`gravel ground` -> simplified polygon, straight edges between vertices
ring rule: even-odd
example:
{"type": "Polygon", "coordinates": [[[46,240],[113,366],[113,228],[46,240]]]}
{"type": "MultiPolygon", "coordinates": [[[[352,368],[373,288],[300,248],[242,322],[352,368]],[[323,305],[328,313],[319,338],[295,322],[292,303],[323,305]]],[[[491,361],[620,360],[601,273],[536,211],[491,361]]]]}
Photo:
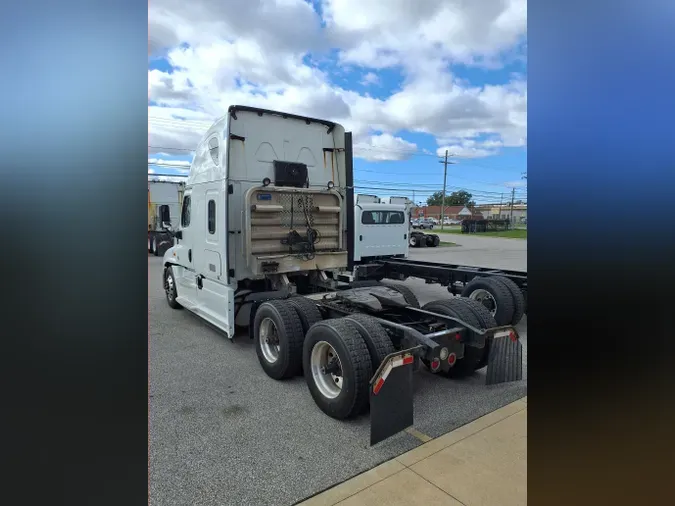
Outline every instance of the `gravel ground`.
{"type": "MultiPolygon", "coordinates": [[[[420,441],[404,432],[370,448],[368,416],[347,422],[336,421],[324,415],[315,405],[302,378],[278,382],[267,377],[260,367],[251,342],[244,336],[233,342],[188,312],[171,310],[166,303],[161,286],[161,258],[149,257],[150,411],[150,504],[155,505],[290,505],[356,475],[419,445],[420,441]]],[[[527,394],[527,317],[518,326],[524,341],[524,381],[487,387],[483,384],[484,370],[465,380],[450,380],[421,371],[415,375],[415,428],[425,434],[436,437],[507,404],[527,394]]],[[[410,257],[433,261],[484,265],[478,244],[414,251],[410,257]],[[474,261],[459,260],[469,254],[474,261]]],[[[415,279],[406,283],[415,291],[422,303],[450,296],[445,289],[415,279]]],[[[489,266],[511,269],[524,268],[525,261],[512,252],[489,266]]],[[[485,262],[493,256],[487,244],[485,262]]]]}

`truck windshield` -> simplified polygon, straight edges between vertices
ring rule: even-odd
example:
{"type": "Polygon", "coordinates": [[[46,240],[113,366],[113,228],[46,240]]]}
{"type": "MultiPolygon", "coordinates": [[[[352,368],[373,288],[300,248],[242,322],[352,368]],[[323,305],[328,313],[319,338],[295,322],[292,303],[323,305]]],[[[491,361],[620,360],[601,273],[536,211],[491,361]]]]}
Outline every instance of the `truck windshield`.
{"type": "Polygon", "coordinates": [[[364,211],[362,215],[362,224],[376,225],[383,224],[403,224],[405,221],[403,212],[399,211],[364,211]]]}

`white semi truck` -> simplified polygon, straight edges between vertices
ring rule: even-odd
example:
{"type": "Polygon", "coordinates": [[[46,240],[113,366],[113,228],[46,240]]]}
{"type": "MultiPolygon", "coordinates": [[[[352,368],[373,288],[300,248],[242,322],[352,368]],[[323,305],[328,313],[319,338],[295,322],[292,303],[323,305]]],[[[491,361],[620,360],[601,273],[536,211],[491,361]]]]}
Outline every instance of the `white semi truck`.
{"type": "Polygon", "coordinates": [[[163,256],[164,252],[173,244],[172,234],[169,229],[172,222],[177,224],[180,214],[184,186],[183,182],[154,181],[148,180],[148,252],[157,256],[163,256]]]}
{"type": "Polygon", "coordinates": [[[230,106],[227,115],[215,122],[200,142],[186,182],[175,245],[164,253],[164,286],[169,306],[188,309],[223,331],[231,339],[248,330],[264,373],[277,381],[303,374],[316,405],[328,415],[340,419],[357,416],[370,408],[372,445],[413,424],[412,371],[424,364],[431,373],[460,378],[487,365],[486,382],[490,384],[522,379],[522,350],[514,324],[498,325],[488,308],[469,297],[455,297],[432,302],[421,307],[415,295],[403,284],[382,284],[386,262],[405,263],[406,258],[396,258],[398,241],[387,242],[377,226],[405,239],[409,220],[404,205],[386,210],[372,202],[354,202],[351,134],[334,122],[244,106],[230,106]],[[374,244],[355,240],[355,220],[365,238],[375,238],[374,244]]]}

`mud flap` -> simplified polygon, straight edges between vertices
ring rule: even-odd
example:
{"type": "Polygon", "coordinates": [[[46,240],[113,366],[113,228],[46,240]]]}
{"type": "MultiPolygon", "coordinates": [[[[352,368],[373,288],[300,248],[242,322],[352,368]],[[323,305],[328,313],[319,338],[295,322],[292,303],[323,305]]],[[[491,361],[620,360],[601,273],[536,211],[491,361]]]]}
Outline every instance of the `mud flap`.
{"type": "Polygon", "coordinates": [[[489,385],[522,380],[523,373],[522,354],[522,345],[515,329],[497,331],[493,336],[488,362],[486,377],[486,385],[489,385]]]}
{"type": "Polygon", "coordinates": [[[387,356],[378,369],[370,382],[370,444],[374,445],[402,431],[413,424],[413,372],[415,359],[410,349],[395,353],[387,356]]]}

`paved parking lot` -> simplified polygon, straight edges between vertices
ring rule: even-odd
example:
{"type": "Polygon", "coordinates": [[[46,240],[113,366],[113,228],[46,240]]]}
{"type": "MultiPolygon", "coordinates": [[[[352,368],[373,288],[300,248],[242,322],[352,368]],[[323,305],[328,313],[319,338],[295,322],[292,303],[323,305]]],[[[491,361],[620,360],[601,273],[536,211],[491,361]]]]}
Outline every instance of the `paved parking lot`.
{"type": "MultiPolygon", "coordinates": [[[[489,237],[482,237],[477,234],[439,234],[442,240],[458,244],[458,246],[449,248],[423,248],[410,250],[410,258],[415,259],[443,263],[450,263],[473,266],[497,268],[510,270],[527,271],[527,240],[519,239],[509,239],[489,237]]],[[[431,233],[441,232],[434,229],[431,233]]]]}
{"type": "MultiPolygon", "coordinates": [[[[155,505],[290,505],[422,444],[420,440],[407,433],[402,433],[374,447],[369,447],[369,421],[367,416],[346,423],[330,419],[315,406],[302,377],[280,383],[267,377],[260,367],[251,341],[244,336],[232,342],[187,311],[172,311],[166,303],[161,284],[161,258],[149,257],[150,439],[150,504],[155,505]]],[[[524,343],[524,381],[487,387],[483,384],[484,370],[465,380],[450,380],[422,371],[415,375],[415,429],[428,436],[436,437],[527,395],[527,325],[525,316],[519,327],[524,343]]],[[[481,256],[479,243],[459,247],[415,251],[410,257],[433,261],[483,265],[494,256],[485,245],[486,254],[481,256]]],[[[408,280],[422,303],[450,296],[445,289],[416,280],[408,280]]],[[[502,262],[491,262],[488,266],[512,269],[525,269],[525,257],[522,251],[502,256],[502,262]]]]}

